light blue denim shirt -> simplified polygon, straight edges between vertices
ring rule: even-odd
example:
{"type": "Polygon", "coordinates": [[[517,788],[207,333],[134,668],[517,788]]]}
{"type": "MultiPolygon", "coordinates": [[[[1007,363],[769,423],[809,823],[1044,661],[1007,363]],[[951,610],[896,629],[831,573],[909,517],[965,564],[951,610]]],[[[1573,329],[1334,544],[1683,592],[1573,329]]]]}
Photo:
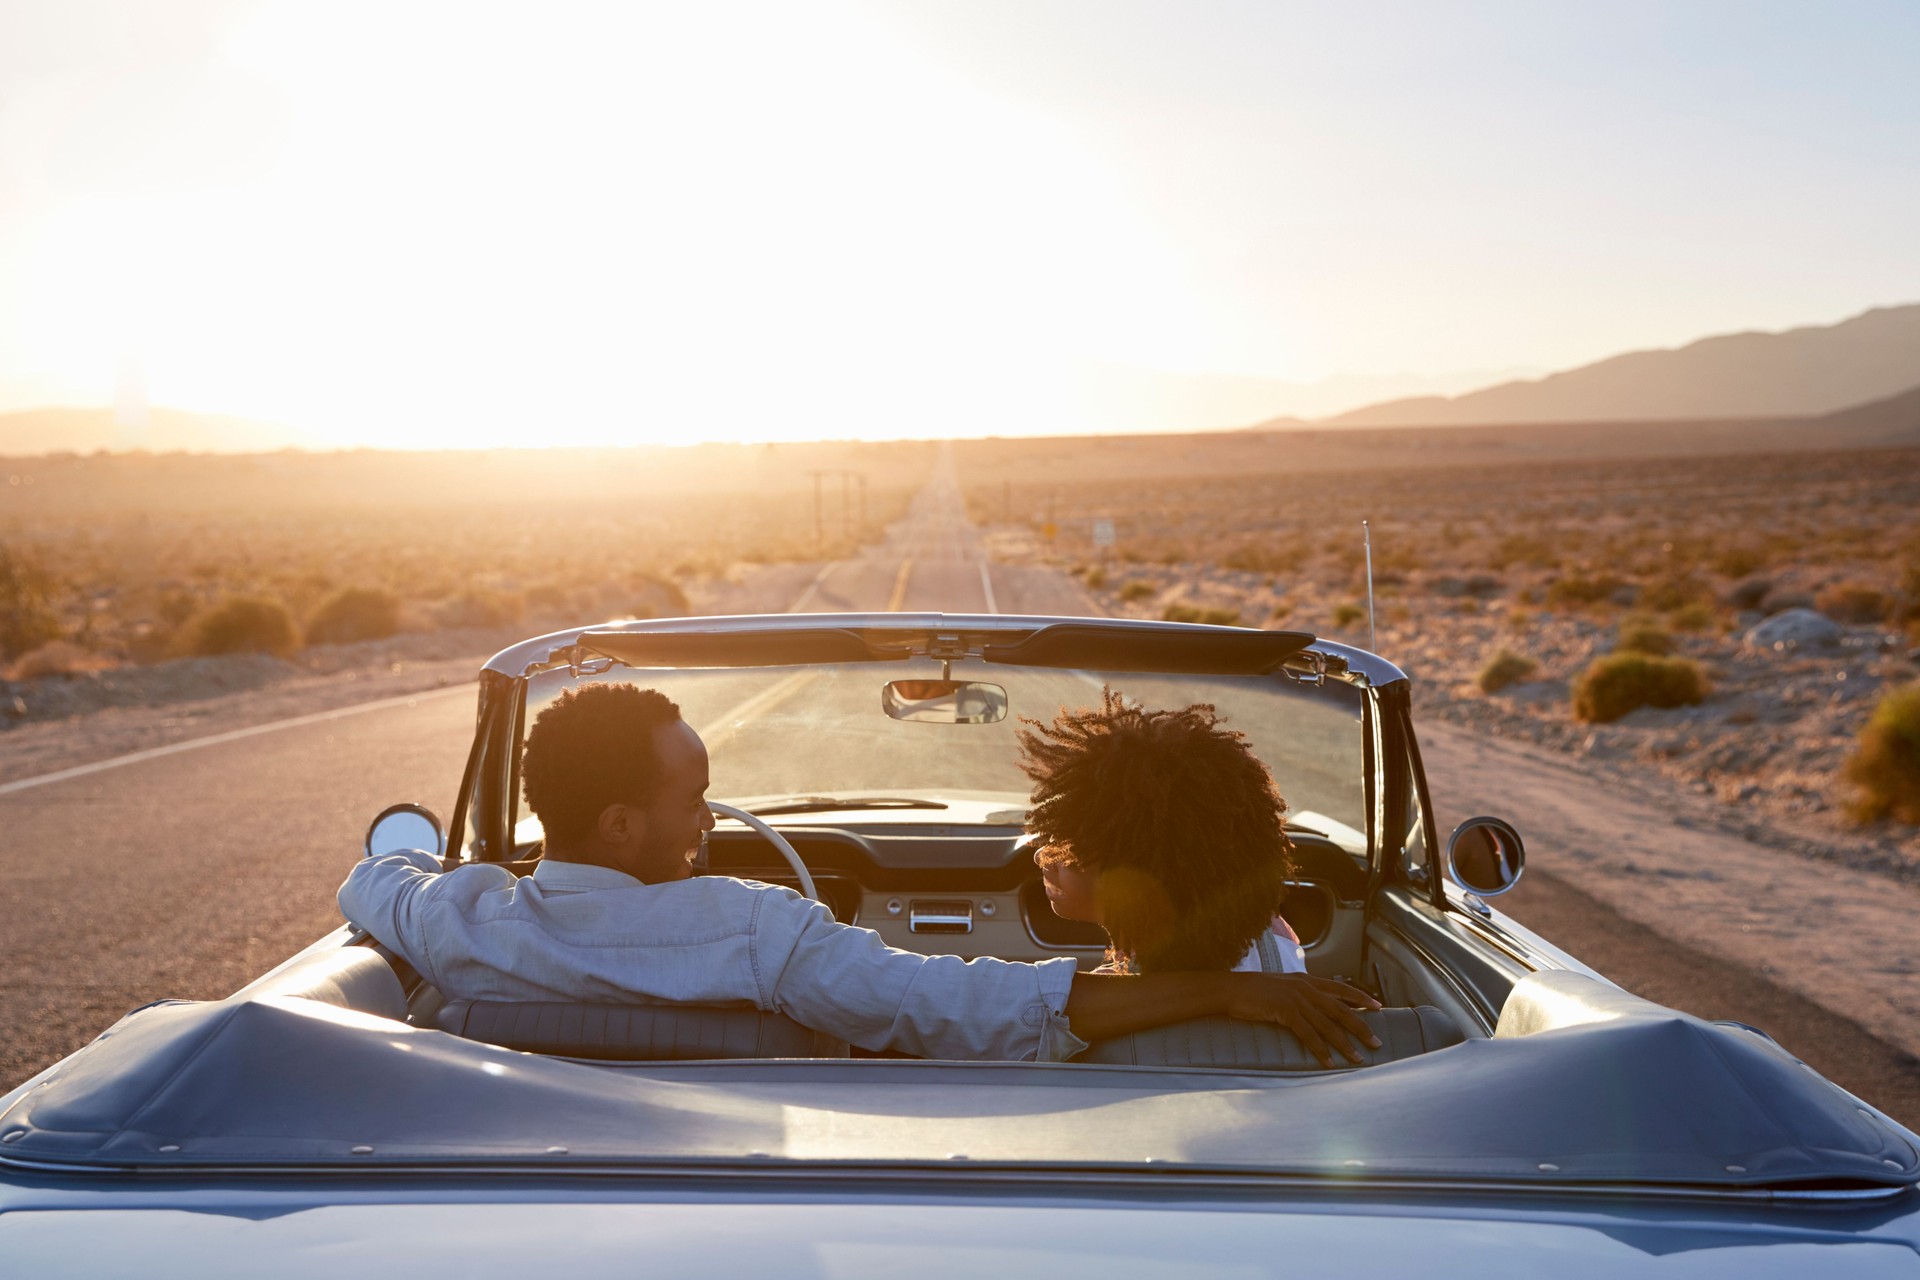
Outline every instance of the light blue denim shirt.
{"type": "Polygon", "coordinates": [[[837,923],[825,907],[785,887],[714,876],[650,885],[610,868],[546,860],[524,879],[497,865],[470,864],[442,874],[438,859],[420,850],[361,860],[338,892],[344,917],[398,953],[448,998],[516,1001],[750,1003],[867,1049],[891,1048],[931,1058],[1060,1061],[1086,1047],[1069,1029],[1064,1007],[1076,967],[1071,957],[1031,964],[911,953],[889,947],[871,930],[837,923]]]}

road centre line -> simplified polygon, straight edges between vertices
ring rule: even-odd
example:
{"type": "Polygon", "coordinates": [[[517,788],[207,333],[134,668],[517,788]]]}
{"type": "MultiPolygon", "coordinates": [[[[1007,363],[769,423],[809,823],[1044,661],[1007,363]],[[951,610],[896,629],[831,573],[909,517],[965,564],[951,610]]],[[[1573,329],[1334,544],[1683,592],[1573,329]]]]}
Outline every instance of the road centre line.
{"type": "Polygon", "coordinates": [[[899,611],[904,600],[907,583],[913,562],[912,557],[903,559],[891,595],[885,610],[891,612],[899,611]]]}
{"type": "Polygon", "coordinates": [[[989,574],[988,561],[982,559],[979,563],[979,569],[987,614],[995,614],[999,613],[989,574]]]}
{"type": "Polygon", "coordinates": [[[468,683],[401,695],[323,712],[311,713],[142,750],[0,785],[0,796],[85,776],[127,765],[244,739],[275,731],[331,721],[358,714],[401,706],[412,706],[425,699],[464,693],[474,697],[474,686],[468,683]]]}

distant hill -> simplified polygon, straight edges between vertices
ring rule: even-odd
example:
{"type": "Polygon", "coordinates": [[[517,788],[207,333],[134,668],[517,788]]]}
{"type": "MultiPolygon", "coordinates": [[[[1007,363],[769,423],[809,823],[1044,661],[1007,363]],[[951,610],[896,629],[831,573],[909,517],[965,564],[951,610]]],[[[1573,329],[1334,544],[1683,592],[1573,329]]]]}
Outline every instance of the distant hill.
{"type": "Polygon", "coordinates": [[[1702,339],[1679,348],[1633,352],[1535,380],[1510,382],[1467,394],[1388,401],[1321,420],[1323,425],[1352,426],[1498,425],[1580,422],[1818,416],[1896,395],[1920,384],[1920,304],[1874,309],[1832,326],[1799,328],[1777,333],[1748,332],[1702,339]]]}
{"type": "Polygon", "coordinates": [[[1855,440],[1865,443],[1907,444],[1920,442],[1920,384],[1900,394],[1824,415],[1811,424],[1827,435],[1855,440]]]}
{"type": "Polygon", "coordinates": [[[254,453],[271,452],[305,443],[296,433],[275,426],[232,417],[160,408],[150,411],[146,427],[135,434],[117,425],[114,409],[48,408],[0,413],[0,456],[23,456],[67,452],[84,454],[102,450],[122,451],[254,453]]]}

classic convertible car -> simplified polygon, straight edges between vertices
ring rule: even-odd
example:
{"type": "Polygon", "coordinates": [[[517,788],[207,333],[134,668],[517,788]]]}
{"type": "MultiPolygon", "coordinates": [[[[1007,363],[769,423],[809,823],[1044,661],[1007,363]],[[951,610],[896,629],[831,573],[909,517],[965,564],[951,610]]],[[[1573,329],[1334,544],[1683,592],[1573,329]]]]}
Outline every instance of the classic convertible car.
{"type": "Polygon", "coordinates": [[[1920,1139],[1750,1027],[1709,1022],[1633,997],[1487,904],[1519,876],[1525,851],[1513,827],[1490,817],[1436,831],[1402,673],[1381,657],[1303,634],[1124,620],[882,614],[658,620],[559,632],[502,651],[480,673],[476,739],[447,824],[415,804],[379,815],[367,852],[407,847],[529,871],[542,843],[519,787],[520,746],[531,717],[569,685],[625,679],[666,690],[709,744],[716,814],[703,873],[785,882],[903,950],[1013,959],[1101,958],[1101,936],[1050,912],[1025,834],[1027,785],[1015,762],[1017,720],[1093,702],[1106,686],[1149,706],[1212,702],[1251,738],[1287,797],[1299,871],[1284,908],[1314,973],[1345,977],[1382,998],[1366,1063],[1325,1068],[1279,1027],[1206,1019],[1096,1044],[1069,1063],[936,1062],[861,1051],[775,1013],[750,1008],[509,1004],[449,1000],[373,939],[345,926],[226,1000],[148,1005],[0,1101],[0,1271],[18,1276],[443,1274],[878,1275],[1417,1275],[1920,1275],[1920,1139]]]}

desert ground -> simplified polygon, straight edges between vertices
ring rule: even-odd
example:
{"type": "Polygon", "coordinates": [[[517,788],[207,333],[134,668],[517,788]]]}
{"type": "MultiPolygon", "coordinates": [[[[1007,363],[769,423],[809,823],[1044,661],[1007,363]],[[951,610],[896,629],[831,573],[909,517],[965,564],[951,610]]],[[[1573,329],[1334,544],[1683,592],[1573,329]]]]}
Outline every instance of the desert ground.
{"type": "Polygon", "coordinates": [[[955,442],[950,453],[973,523],[929,548],[902,518],[938,456],[931,445],[833,446],[632,464],[631,459],[413,459],[396,481],[368,454],[321,460],[310,488],[303,459],[133,459],[167,477],[157,494],[116,459],[14,460],[0,470],[36,476],[36,506],[0,504],[0,535],[55,586],[41,597],[61,621],[56,663],[18,654],[1,695],[0,784],[20,913],[48,886],[83,886],[9,935],[30,944],[2,999],[20,1035],[0,1058],[8,1082],[71,1050],[146,997],[217,997],[326,928],[340,856],[396,784],[444,804],[477,663],[503,643],[590,616],[826,608],[1072,609],[1296,627],[1367,645],[1359,518],[1372,525],[1377,646],[1413,674],[1443,828],[1468,812],[1501,811],[1534,837],[1534,874],[1503,906],[1627,986],[1694,1011],[1764,1024],[1825,1072],[1907,1120],[1920,1113],[1920,1007],[1909,935],[1920,827],[1858,818],[1845,761],[1879,691],[1914,679],[1906,556],[1920,535],[1920,450],[1664,453],[1643,437],[1535,439],[1510,430],[955,442]],[[232,593],[285,591],[297,620],[349,585],[371,580],[402,602],[392,634],[267,653],[179,656],[203,611],[232,593]],[[1568,683],[1630,631],[1657,632],[1707,676],[1702,702],[1594,724],[1575,716],[1568,683]],[[1769,617],[1837,599],[1855,603],[1829,642],[1758,648],[1747,639],[1769,617]],[[1489,693],[1478,677],[1502,649],[1534,667],[1489,693]],[[92,482],[85,503],[44,500],[63,467],[92,482]],[[165,888],[122,902],[126,857],[165,888]],[[254,838],[289,850],[270,874],[248,853],[254,838]],[[172,615],[142,610],[171,590],[192,597],[172,615]],[[504,601],[502,614],[453,604],[470,594],[504,601]],[[1094,545],[1094,520],[1113,522],[1114,546],[1094,545]],[[231,767],[259,774],[251,792],[233,788],[231,767]],[[137,833],[101,842],[103,816],[137,833]],[[139,561],[147,530],[169,547],[139,561]],[[84,875],[45,854],[70,847],[84,875]],[[935,555],[964,571],[928,578],[935,555]],[[861,518],[852,470],[869,476],[861,518]]]}

